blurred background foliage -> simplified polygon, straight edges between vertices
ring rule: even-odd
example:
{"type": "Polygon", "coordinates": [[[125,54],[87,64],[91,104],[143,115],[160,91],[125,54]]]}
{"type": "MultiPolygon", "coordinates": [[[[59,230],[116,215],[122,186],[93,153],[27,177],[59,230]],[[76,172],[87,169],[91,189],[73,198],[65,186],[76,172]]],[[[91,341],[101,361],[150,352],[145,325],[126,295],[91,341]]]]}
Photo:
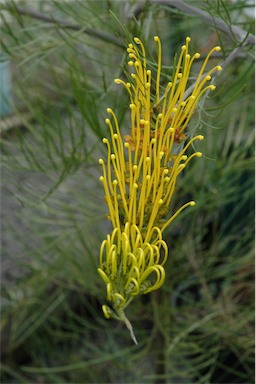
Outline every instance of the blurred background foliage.
{"type": "Polygon", "coordinates": [[[253,3],[245,0],[204,0],[179,2],[193,7],[193,13],[178,7],[171,1],[119,1],[115,0],[17,1],[1,2],[1,61],[8,60],[11,70],[11,91],[10,114],[1,118],[2,199],[2,383],[254,383],[254,59],[252,40],[245,42],[246,36],[254,30],[253,3]],[[104,318],[100,307],[105,299],[105,288],[96,272],[101,241],[111,228],[105,217],[107,211],[103,191],[98,182],[100,171],[97,160],[106,154],[100,139],[108,134],[104,120],[108,106],[116,112],[123,131],[129,128],[127,94],[112,82],[126,71],[126,46],[134,36],[142,37],[154,59],[153,38],[157,33],[162,40],[165,78],[171,74],[173,58],[188,35],[192,38],[191,52],[200,51],[203,57],[213,45],[221,45],[223,53],[212,60],[221,63],[239,47],[238,52],[216,79],[217,90],[200,106],[189,128],[205,135],[205,141],[195,146],[204,153],[204,158],[192,161],[179,181],[172,209],[188,199],[195,199],[196,207],[185,210],[172,224],[164,237],[170,248],[170,256],[166,266],[166,282],[160,290],[137,299],[130,307],[127,314],[133,324],[140,345],[134,346],[123,324],[104,318]],[[245,39],[241,39],[233,30],[235,25],[245,31],[245,39]],[[212,23],[207,22],[201,12],[211,16],[212,23]],[[221,27],[220,20],[227,28],[226,33],[221,27]]]}

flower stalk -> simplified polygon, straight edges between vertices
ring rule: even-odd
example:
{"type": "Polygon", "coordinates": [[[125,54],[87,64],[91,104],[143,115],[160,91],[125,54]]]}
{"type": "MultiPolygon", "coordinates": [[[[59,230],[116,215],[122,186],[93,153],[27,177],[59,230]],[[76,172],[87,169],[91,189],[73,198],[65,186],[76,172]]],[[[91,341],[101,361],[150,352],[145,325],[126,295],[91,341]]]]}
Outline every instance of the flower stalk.
{"type": "Polygon", "coordinates": [[[136,296],[148,293],[161,287],[165,278],[164,266],[168,257],[168,247],[163,238],[163,232],[170,224],[186,207],[195,205],[194,201],[187,202],[168,217],[169,209],[174,193],[178,176],[194,157],[201,157],[202,153],[197,151],[188,156],[187,151],[195,141],[204,139],[202,135],[188,137],[187,127],[199,100],[207,91],[214,90],[215,86],[209,83],[213,72],[222,70],[220,66],[214,66],[204,75],[206,66],[212,53],[221,49],[217,46],[210,51],[202,65],[194,85],[193,91],[188,97],[184,96],[188,83],[193,62],[201,56],[197,52],[192,57],[189,53],[189,36],[181,50],[172,81],[162,90],[161,83],[161,40],[155,35],[158,55],[156,76],[148,69],[145,49],[140,39],[134,37],[134,43],[129,44],[127,50],[129,58],[128,65],[133,69],[130,81],[126,82],[120,79],[115,79],[115,84],[123,84],[130,97],[130,112],[131,122],[130,133],[122,137],[117,118],[113,110],[108,107],[107,111],[110,117],[105,120],[110,132],[110,140],[104,137],[103,142],[107,147],[107,160],[99,159],[99,163],[102,167],[102,175],[100,179],[103,185],[109,212],[108,217],[113,227],[112,233],[107,235],[100,248],[100,262],[98,273],[106,284],[107,298],[110,305],[103,305],[102,309],[106,319],[111,317],[125,322],[133,340],[137,344],[131,325],[124,312],[126,308],[136,296]]]}

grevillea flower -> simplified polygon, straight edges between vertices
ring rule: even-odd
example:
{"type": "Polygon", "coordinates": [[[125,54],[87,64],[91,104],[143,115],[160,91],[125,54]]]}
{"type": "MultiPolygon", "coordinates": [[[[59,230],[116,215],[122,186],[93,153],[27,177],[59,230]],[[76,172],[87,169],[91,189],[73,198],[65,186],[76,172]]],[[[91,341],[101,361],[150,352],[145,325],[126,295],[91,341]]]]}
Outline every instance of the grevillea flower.
{"type": "Polygon", "coordinates": [[[156,76],[148,69],[145,49],[140,39],[134,37],[134,43],[128,45],[129,65],[134,69],[129,83],[115,78],[115,83],[123,85],[129,94],[131,123],[130,134],[122,137],[116,115],[110,108],[106,109],[111,119],[105,119],[110,131],[110,140],[104,137],[103,142],[107,147],[108,153],[107,160],[98,159],[104,173],[100,178],[105,190],[105,198],[109,211],[108,217],[112,223],[113,230],[102,243],[100,251],[100,264],[98,271],[106,285],[108,305],[103,305],[103,311],[106,318],[113,317],[126,323],[135,342],[136,340],[130,324],[123,311],[135,297],[141,294],[146,294],[161,287],[165,278],[164,265],[168,257],[168,247],[163,238],[163,232],[170,224],[186,207],[195,205],[195,201],[189,201],[172,214],[168,215],[178,176],[187,166],[192,158],[202,156],[202,152],[195,152],[188,156],[187,151],[194,141],[203,139],[202,135],[187,138],[187,126],[200,98],[209,90],[214,90],[215,86],[209,83],[213,72],[222,70],[217,65],[204,74],[206,66],[212,53],[221,49],[217,46],[210,51],[202,65],[190,95],[186,96],[191,68],[194,61],[200,57],[199,52],[190,57],[189,50],[190,37],[186,39],[186,43],[182,48],[174,73],[172,81],[168,83],[163,91],[160,85],[161,71],[161,42],[157,35],[154,39],[158,47],[158,59],[156,76]]]}

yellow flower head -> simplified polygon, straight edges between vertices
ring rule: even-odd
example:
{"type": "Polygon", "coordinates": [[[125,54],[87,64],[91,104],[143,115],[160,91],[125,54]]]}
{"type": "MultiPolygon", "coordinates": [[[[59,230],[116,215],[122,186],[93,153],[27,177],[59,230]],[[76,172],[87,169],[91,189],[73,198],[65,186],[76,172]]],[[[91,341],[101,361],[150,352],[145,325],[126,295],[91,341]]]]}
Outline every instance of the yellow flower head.
{"type": "Polygon", "coordinates": [[[186,96],[191,68],[194,61],[201,56],[197,53],[191,57],[189,53],[190,38],[186,38],[186,43],[182,48],[174,73],[172,81],[168,83],[163,91],[160,86],[161,70],[161,42],[157,35],[154,39],[158,47],[158,59],[156,76],[148,69],[145,49],[140,39],[134,37],[134,43],[128,45],[129,66],[133,69],[130,83],[116,78],[115,83],[123,85],[129,93],[131,124],[130,134],[122,138],[115,113],[109,107],[107,111],[110,115],[106,122],[110,129],[111,139],[104,138],[103,142],[108,150],[107,162],[100,158],[103,174],[100,178],[105,190],[105,197],[113,230],[102,243],[100,251],[100,266],[97,270],[107,286],[107,298],[112,307],[103,304],[103,312],[107,318],[111,316],[125,321],[129,329],[130,324],[124,315],[124,310],[136,295],[148,293],[159,288],[164,283],[165,273],[163,266],[168,256],[168,248],[162,237],[163,231],[185,207],[195,205],[194,201],[187,202],[168,218],[169,207],[175,188],[177,178],[193,157],[200,157],[202,152],[195,152],[188,157],[185,153],[194,141],[203,139],[202,134],[187,140],[186,128],[199,100],[206,91],[215,89],[214,85],[209,84],[213,72],[221,70],[221,66],[215,66],[204,75],[205,68],[212,53],[221,49],[217,46],[211,50],[202,65],[190,95],[186,96]]]}

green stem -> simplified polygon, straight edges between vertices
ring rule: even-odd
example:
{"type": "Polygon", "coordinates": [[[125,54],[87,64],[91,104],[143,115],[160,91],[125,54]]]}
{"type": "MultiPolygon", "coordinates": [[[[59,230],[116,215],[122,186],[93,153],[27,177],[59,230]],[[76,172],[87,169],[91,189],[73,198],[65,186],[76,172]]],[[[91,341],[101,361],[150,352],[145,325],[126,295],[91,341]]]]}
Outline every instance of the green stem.
{"type": "Polygon", "coordinates": [[[132,339],[137,346],[138,344],[138,343],[134,333],[132,325],[126,316],[123,310],[121,310],[118,314],[120,317],[123,322],[124,320],[124,322],[130,333],[132,339]]]}

